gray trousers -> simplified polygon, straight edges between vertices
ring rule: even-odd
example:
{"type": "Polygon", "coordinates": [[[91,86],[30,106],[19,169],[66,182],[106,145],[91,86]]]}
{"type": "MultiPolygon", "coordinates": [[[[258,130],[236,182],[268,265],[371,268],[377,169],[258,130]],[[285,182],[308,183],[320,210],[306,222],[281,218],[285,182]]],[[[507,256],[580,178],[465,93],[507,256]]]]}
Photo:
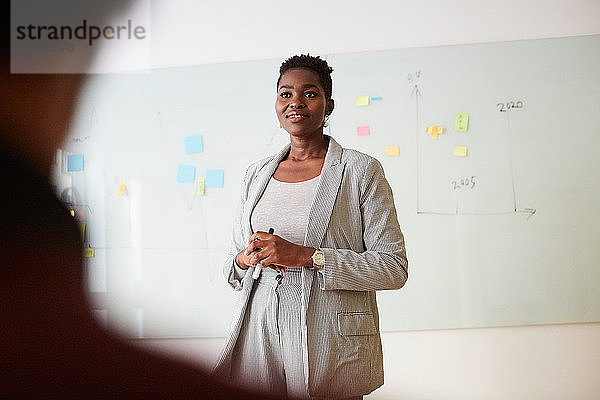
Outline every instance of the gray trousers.
{"type": "MultiPolygon", "coordinates": [[[[255,390],[266,392],[276,396],[297,399],[310,399],[306,388],[302,356],[301,319],[301,269],[288,269],[284,276],[269,268],[265,268],[255,283],[233,353],[231,373],[232,383],[255,390]]],[[[363,399],[361,396],[351,399],[363,399]]]]}
{"type": "Polygon", "coordinates": [[[256,390],[264,391],[279,397],[308,398],[304,381],[301,339],[301,271],[289,269],[287,273],[282,276],[270,268],[265,268],[254,286],[244,318],[243,324],[233,353],[232,366],[232,382],[256,390]]]}

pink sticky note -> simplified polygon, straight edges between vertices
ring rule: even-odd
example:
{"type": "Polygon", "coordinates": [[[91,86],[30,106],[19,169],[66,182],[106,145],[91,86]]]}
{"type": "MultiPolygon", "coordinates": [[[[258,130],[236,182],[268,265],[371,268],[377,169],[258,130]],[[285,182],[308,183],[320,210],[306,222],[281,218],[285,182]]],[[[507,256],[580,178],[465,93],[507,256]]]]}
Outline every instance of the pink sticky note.
{"type": "Polygon", "coordinates": [[[361,126],[357,127],[357,135],[360,136],[364,136],[369,135],[369,127],[367,126],[361,126]]]}

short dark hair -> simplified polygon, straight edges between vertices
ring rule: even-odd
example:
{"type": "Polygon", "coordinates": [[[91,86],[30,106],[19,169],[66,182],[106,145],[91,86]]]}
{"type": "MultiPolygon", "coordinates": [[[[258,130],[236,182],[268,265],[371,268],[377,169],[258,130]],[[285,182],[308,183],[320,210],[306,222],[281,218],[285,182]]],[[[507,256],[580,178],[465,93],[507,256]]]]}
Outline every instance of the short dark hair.
{"type": "Polygon", "coordinates": [[[304,55],[296,55],[287,59],[281,64],[279,72],[280,72],[277,82],[277,88],[282,77],[289,69],[300,68],[310,70],[318,74],[320,82],[325,92],[325,96],[328,101],[332,96],[332,82],[331,73],[333,72],[333,68],[328,65],[326,61],[317,56],[312,56],[308,54],[304,55]]]}

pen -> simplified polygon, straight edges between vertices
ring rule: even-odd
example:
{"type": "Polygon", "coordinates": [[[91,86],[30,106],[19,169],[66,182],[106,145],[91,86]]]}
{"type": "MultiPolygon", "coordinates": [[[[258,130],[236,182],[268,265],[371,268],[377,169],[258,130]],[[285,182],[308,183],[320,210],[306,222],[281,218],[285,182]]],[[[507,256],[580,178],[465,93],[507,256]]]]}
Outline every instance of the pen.
{"type": "MultiPolygon", "coordinates": [[[[254,280],[258,279],[261,273],[263,267],[260,263],[255,266],[255,269],[253,273],[253,278],[254,280]]],[[[271,228],[268,231],[269,234],[273,234],[275,229],[271,228]]],[[[256,240],[261,240],[259,239],[258,239],[256,240]]]]}

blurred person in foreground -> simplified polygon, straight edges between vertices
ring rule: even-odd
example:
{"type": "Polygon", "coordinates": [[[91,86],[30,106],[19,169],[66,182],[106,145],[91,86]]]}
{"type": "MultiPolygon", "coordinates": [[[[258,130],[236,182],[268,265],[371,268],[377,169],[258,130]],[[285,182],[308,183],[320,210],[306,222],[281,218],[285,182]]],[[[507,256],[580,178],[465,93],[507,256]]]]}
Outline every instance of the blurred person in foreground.
{"type": "MultiPolygon", "coordinates": [[[[0,398],[168,398],[251,399],[260,397],[217,383],[195,366],[144,352],[101,328],[92,316],[84,288],[85,280],[80,235],[76,222],[55,195],[49,181],[53,157],[64,138],[77,96],[85,75],[79,74],[10,74],[10,11],[6,4],[2,10],[4,29],[0,45],[0,181],[2,185],[0,200],[0,258],[1,284],[0,295],[2,328],[0,332],[0,398]]],[[[125,2],[104,2],[92,12],[109,14],[118,12],[125,2]]],[[[78,7],[86,2],[69,4],[70,10],[78,7]]]]}

